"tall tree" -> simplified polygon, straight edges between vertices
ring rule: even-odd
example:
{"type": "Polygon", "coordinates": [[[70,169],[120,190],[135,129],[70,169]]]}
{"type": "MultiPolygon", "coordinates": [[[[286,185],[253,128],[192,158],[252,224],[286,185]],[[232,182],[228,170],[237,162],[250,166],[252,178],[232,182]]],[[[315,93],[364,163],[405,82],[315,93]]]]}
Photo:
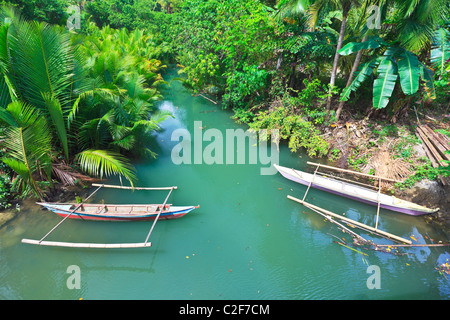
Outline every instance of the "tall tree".
{"type": "Polygon", "coordinates": [[[342,13],[342,18],[340,26],[339,35],[336,47],[335,55],[333,60],[333,64],[331,72],[330,79],[329,96],[327,101],[326,108],[327,112],[329,112],[331,107],[332,97],[332,91],[335,85],[339,61],[340,56],[339,51],[342,47],[346,31],[346,27],[347,23],[348,15],[351,9],[359,6],[361,1],[355,0],[317,0],[309,6],[308,10],[310,14],[310,20],[311,26],[315,26],[322,12],[326,10],[340,10],[342,13]]]}
{"type": "Polygon", "coordinates": [[[330,111],[332,98],[332,91],[335,85],[339,61],[340,56],[338,52],[342,47],[345,35],[348,16],[351,9],[360,6],[360,0],[286,0],[279,3],[282,11],[293,12],[297,13],[303,12],[306,8],[306,12],[309,16],[309,24],[311,29],[315,28],[320,18],[326,11],[335,10],[340,10],[342,13],[342,19],[340,24],[339,35],[334,56],[330,78],[329,95],[326,106],[327,113],[330,111]]]}

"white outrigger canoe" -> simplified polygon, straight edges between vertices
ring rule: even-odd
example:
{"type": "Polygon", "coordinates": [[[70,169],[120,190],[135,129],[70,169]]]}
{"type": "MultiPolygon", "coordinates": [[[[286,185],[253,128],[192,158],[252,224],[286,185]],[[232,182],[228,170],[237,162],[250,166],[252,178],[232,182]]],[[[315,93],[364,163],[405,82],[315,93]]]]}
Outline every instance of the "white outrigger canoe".
{"type": "Polygon", "coordinates": [[[360,186],[316,174],[312,174],[274,164],[275,167],[281,175],[288,179],[304,185],[352,199],[361,202],[376,206],[393,211],[415,216],[434,213],[438,211],[439,209],[428,208],[393,196],[388,195],[360,186]]]}

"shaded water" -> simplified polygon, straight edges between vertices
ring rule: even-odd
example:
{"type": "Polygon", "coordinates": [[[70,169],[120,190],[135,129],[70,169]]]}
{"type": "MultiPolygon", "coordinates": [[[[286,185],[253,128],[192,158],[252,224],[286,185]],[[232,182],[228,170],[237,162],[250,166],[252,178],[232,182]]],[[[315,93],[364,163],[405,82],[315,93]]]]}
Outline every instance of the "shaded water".
{"type": "MultiPolygon", "coordinates": [[[[174,164],[171,158],[172,148],[179,142],[170,140],[174,129],[185,128],[193,133],[195,121],[201,121],[206,128],[215,128],[223,132],[227,129],[246,128],[233,122],[231,114],[201,97],[194,97],[179,84],[174,82],[165,92],[165,99],[160,105],[161,109],[172,111],[175,117],[163,123],[163,131],[156,135],[152,147],[159,155],[157,159],[136,162],[140,186],[178,186],[170,198],[170,203],[177,205],[201,205],[182,219],[158,222],[150,239],[153,244],[152,248],[130,249],[78,249],[43,247],[21,244],[21,238],[39,239],[62,219],[56,215],[39,209],[36,205],[27,204],[18,217],[0,230],[0,299],[286,299],[450,299],[450,279],[436,272],[435,267],[450,258],[448,248],[412,248],[403,250],[408,256],[396,256],[380,252],[366,251],[366,256],[336,244],[331,234],[342,237],[342,233],[315,213],[286,198],[289,194],[301,198],[307,188],[287,180],[278,174],[265,176],[260,174],[261,164],[232,165],[174,164]],[[81,285],[80,289],[69,289],[67,268],[72,265],[79,266],[81,285]],[[367,280],[372,274],[367,272],[368,264],[380,267],[380,289],[368,289],[367,280]]],[[[68,220],[47,239],[57,241],[111,243],[125,242],[143,242],[151,226],[151,222],[89,222],[68,220]]],[[[420,217],[411,217],[382,210],[379,228],[406,238],[414,237],[420,243],[429,243],[430,239],[448,241],[448,237],[424,222],[420,217]]],[[[374,225],[376,208],[311,189],[306,200],[312,203],[370,225],[374,225]]],[[[93,200],[108,203],[146,203],[163,202],[167,192],[132,191],[101,189],[93,200]]],[[[293,154],[282,144],[279,157],[280,165],[307,170],[307,155],[293,154]]],[[[380,243],[391,243],[386,240],[363,235],[380,243]]],[[[173,77],[176,73],[170,72],[166,76],[173,77]]]]}

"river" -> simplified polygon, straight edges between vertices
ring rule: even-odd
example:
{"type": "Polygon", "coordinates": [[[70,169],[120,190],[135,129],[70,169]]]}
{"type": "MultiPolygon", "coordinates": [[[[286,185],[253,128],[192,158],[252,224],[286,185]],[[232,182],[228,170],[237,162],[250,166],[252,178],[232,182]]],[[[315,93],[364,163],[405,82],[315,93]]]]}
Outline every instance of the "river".
{"type": "MultiPolygon", "coordinates": [[[[338,244],[333,236],[344,237],[337,228],[315,213],[288,199],[287,195],[303,198],[306,187],[287,180],[279,174],[263,175],[260,168],[270,166],[261,162],[242,164],[208,164],[205,158],[201,164],[174,163],[172,152],[180,141],[171,141],[172,133],[178,129],[185,129],[193,135],[201,121],[202,132],[222,133],[226,138],[226,130],[247,129],[232,120],[230,112],[200,96],[195,97],[177,81],[164,91],[164,101],[159,102],[159,109],[173,112],[174,118],[164,122],[151,147],[159,156],[155,159],[135,162],[139,179],[137,186],[178,186],[168,201],[176,205],[201,205],[198,209],[179,219],[158,222],[151,236],[152,247],[131,249],[93,249],[42,247],[20,243],[22,238],[39,239],[62,219],[58,216],[29,203],[23,206],[19,216],[0,230],[0,299],[153,299],[182,300],[275,299],[288,300],[341,299],[450,299],[450,277],[439,273],[435,268],[450,258],[448,247],[419,247],[403,249],[401,256],[366,250],[365,255],[338,244]]],[[[144,242],[152,222],[91,222],[66,220],[47,240],[59,241],[112,243],[123,242],[144,242]]],[[[418,243],[449,241],[447,236],[419,217],[413,217],[381,210],[379,228],[418,243]]],[[[326,209],[370,225],[375,225],[376,208],[316,190],[310,189],[307,200],[326,209]]],[[[101,189],[94,197],[93,201],[109,203],[162,203],[167,191],[136,191],[101,189]]],[[[279,165],[311,171],[306,154],[290,152],[286,145],[280,144],[279,165]]],[[[362,234],[380,244],[392,242],[371,235],[362,234]]],[[[164,76],[169,80],[177,75],[171,70],[164,76]]],[[[119,183],[115,178],[107,183],[119,183]]]]}

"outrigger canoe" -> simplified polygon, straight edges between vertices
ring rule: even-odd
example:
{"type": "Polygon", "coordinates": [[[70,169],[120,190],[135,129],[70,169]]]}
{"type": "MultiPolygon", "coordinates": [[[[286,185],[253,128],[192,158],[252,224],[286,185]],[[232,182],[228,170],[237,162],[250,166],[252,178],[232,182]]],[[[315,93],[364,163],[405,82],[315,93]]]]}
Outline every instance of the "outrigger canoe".
{"type": "Polygon", "coordinates": [[[414,203],[391,196],[363,187],[351,183],[343,182],[317,174],[315,175],[301,171],[281,166],[274,164],[275,167],[281,175],[288,179],[298,183],[331,193],[365,203],[376,206],[380,203],[380,207],[392,211],[414,216],[434,213],[438,211],[439,209],[428,208],[414,203]]]}
{"type": "MultiPolygon", "coordinates": [[[[158,215],[163,205],[151,204],[122,205],[110,204],[82,204],[80,207],[78,204],[70,203],[38,203],[38,204],[63,217],[68,217],[74,219],[110,221],[137,221],[154,220],[158,215]],[[73,211],[73,210],[79,206],[77,210],[73,211]]],[[[200,206],[173,206],[169,204],[164,206],[164,210],[160,214],[159,219],[163,220],[180,218],[193,210],[198,208],[200,206]]]]}
{"type": "Polygon", "coordinates": [[[22,243],[45,246],[80,248],[99,248],[103,249],[122,248],[136,248],[151,247],[152,243],[149,240],[156,223],[160,219],[174,219],[179,218],[200,206],[173,206],[167,202],[173,190],[177,189],[177,186],[158,188],[149,188],[141,187],[137,188],[131,187],[100,184],[91,184],[99,188],[92,192],[81,204],[67,203],[37,203],[64,218],[40,240],[22,239],[22,243]],[[138,221],[153,220],[150,230],[144,242],[138,243],[79,243],[48,241],[43,241],[68,218],[87,220],[114,221],[138,221]],[[138,190],[170,190],[162,204],[137,204],[133,205],[129,204],[124,205],[110,204],[87,204],[87,200],[103,187],[112,188],[138,190]]]}

